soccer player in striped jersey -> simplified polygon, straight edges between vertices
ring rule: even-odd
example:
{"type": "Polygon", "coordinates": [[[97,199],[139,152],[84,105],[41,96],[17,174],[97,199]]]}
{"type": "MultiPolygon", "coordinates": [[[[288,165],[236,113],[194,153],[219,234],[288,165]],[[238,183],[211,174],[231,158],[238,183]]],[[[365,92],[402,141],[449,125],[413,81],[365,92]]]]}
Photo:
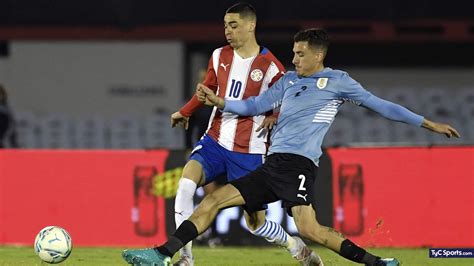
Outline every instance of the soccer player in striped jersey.
{"type": "MultiPolygon", "coordinates": [[[[177,227],[192,214],[194,208],[193,197],[197,188],[211,182],[220,175],[226,174],[229,182],[245,175],[254,170],[262,164],[268,146],[267,139],[268,129],[272,127],[277,118],[268,113],[251,116],[240,116],[214,108],[209,121],[209,125],[206,133],[200,141],[196,144],[184,169],[179,184],[175,202],[175,221],[177,227]]],[[[207,74],[203,83],[214,91],[221,97],[231,100],[237,100],[246,99],[264,92],[284,74],[284,67],[268,49],[258,44],[255,37],[256,15],[254,8],[248,4],[240,3],[229,8],[226,13],[224,19],[225,36],[229,45],[214,50],[208,64],[207,74]]],[[[304,264],[322,265],[320,258],[306,246],[300,238],[289,236],[279,224],[265,219],[265,210],[260,210],[252,213],[244,212],[248,227],[252,234],[263,237],[269,241],[285,247],[293,257],[304,264]]],[[[187,128],[188,120],[195,110],[203,105],[195,96],[177,112],[172,114],[171,119],[172,126],[181,125],[187,128]]],[[[193,265],[192,245],[191,241],[180,250],[181,256],[176,265],[193,265]]]]}
{"type": "Polygon", "coordinates": [[[459,133],[450,125],[433,122],[401,106],[381,99],[367,91],[345,72],[325,67],[323,63],[329,43],[327,33],[321,29],[310,29],[298,32],[295,36],[293,46],[295,71],[288,72],[267,91],[258,96],[243,100],[232,100],[219,97],[211,90],[203,85],[198,86],[197,93],[198,99],[223,111],[243,115],[252,115],[259,114],[280,106],[280,114],[273,133],[268,157],[263,166],[247,175],[220,188],[204,198],[200,205],[188,220],[184,221],[164,245],[142,252],[124,251],[123,256],[128,262],[165,262],[183,245],[196,237],[207,228],[220,209],[232,206],[242,206],[252,212],[261,208],[262,204],[282,200],[284,205],[293,216],[299,232],[303,236],[332,250],[349,260],[371,266],[396,266],[400,263],[394,258],[383,259],[366,251],[333,229],[319,224],[316,218],[311,192],[321,151],[321,143],[339,108],[346,101],[374,110],[389,119],[424,128],[449,137],[460,137],[459,133]]]}

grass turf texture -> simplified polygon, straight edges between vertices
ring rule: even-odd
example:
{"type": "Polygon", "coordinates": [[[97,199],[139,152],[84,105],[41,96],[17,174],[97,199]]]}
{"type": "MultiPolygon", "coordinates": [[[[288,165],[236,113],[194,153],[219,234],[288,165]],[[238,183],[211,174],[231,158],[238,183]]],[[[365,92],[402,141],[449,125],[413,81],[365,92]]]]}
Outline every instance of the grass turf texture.
{"type": "MultiPolygon", "coordinates": [[[[271,247],[221,247],[212,249],[207,247],[194,247],[192,253],[196,256],[195,265],[295,265],[299,265],[289,255],[284,249],[271,247]]],[[[447,259],[446,258],[434,259],[428,258],[428,249],[369,249],[372,253],[386,257],[395,257],[399,259],[404,266],[417,265],[443,265],[470,266],[474,265],[474,258],[455,259],[451,258],[447,259]]],[[[64,266],[71,265],[128,265],[121,259],[121,254],[122,248],[87,248],[79,247],[73,249],[71,256],[64,262],[58,265],[64,266]]],[[[0,246],[0,266],[8,266],[19,265],[23,266],[34,265],[51,265],[41,261],[34,251],[32,247],[22,247],[0,246]]],[[[316,252],[320,254],[326,266],[332,266],[359,265],[346,260],[335,253],[325,248],[313,248],[316,252]]],[[[173,259],[176,260],[177,256],[173,259]]]]}

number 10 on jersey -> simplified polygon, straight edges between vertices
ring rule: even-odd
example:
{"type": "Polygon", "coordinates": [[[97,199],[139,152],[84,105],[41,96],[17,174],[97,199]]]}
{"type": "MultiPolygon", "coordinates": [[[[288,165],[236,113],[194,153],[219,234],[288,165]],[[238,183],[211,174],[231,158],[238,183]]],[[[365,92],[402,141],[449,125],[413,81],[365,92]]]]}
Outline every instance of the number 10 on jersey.
{"type": "Polygon", "coordinates": [[[236,98],[240,98],[239,97],[241,90],[242,86],[242,82],[234,79],[232,79],[230,88],[229,92],[228,97],[236,98]]]}

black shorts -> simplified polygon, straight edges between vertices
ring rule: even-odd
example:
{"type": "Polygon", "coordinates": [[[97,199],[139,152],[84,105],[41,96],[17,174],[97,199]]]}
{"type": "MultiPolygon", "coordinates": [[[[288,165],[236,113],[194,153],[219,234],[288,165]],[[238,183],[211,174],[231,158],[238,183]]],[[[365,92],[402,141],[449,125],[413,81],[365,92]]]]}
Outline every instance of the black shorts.
{"type": "Polygon", "coordinates": [[[277,201],[282,199],[282,206],[286,209],[291,216],[291,207],[301,205],[310,205],[313,201],[312,189],[317,173],[317,167],[314,162],[307,158],[299,155],[286,153],[277,153],[267,157],[265,163],[255,170],[243,177],[230,183],[239,190],[245,201],[244,209],[250,213],[264,209],[265,204],[277,201]]]}

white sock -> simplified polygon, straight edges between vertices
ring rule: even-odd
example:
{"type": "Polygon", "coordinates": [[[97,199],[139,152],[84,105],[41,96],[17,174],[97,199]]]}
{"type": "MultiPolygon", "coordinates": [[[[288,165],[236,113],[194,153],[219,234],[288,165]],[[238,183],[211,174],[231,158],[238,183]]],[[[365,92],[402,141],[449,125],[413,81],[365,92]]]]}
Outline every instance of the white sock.
{"type": "MultiPolygon", "coordinates": [[[[175,199],[175,218],[176,228],[178,228],[182,223],[184,221],[190,217],[193,212],[194,208],[194,204],[193,199],[197,186],[195,182],[190,179],[183,177],[182,176],[178,184],[178,188],[177,193],[175,199]]],[[[189,241],[180,251],[181,256],[188,256],[192,258],[192,241],[189,241]]]]}
{"type": "Polygon", "coordinates": [[[295,239],[292,236],[288,235],[287,238],[287,246],[284,247],[292,254],[292,256],[296,254],[297,252],[297,248],[298,248],[296,244],[297,244],[295,239]]]}
{"type": "Polygon", "coordinates": [[[291,236],[287,234],[287,245],[284,247],[287,248],[289,250],[291,250],[295,248],[296,248],[296,240],[291,236]]]}
{"type": "Polygon", "coordinates": [[[263,225],[257,229],[250,232],[253,234],[258,236],[263,237],[269,242],[274,243],[280,246],[284,247],[288,249],[295,244],[295,240],[285,231],[281,225],[272,221],[266,220],[263,225]]]}

